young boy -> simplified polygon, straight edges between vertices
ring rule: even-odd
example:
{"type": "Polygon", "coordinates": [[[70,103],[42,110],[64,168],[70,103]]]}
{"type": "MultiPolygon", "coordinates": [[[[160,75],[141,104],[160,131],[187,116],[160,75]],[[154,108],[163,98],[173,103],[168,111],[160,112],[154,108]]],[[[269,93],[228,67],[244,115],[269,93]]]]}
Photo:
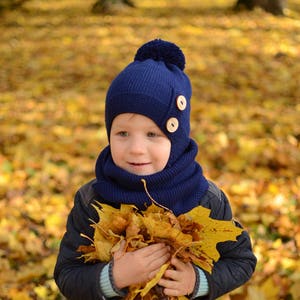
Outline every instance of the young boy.
{"type": "MultiPolygon", "coordinates": [[[[91,220],[98,221],[97,213],[91,205],[95,200],[117,207],[122,203],[132,204],[144,211],[151,203],[145,192],[141,179],[146,179],[148,189],[157,202],[173,211],[174,215],[180,215],[200,205],[211,209],[210,217],[221,220],[232,220],[232,215],[230,206],[224,193],[204,177],[201,166],[195,161],[198,148],[194,140],[190,138],[190,107],[191,89],[190,80],[184,72],[185,62],[184,54],[175,44],[161,40],[153,40],[139,48],[134,59],[113,81],[106,95],[105,119],[109,144],[99,155],[95,166],[96,178],[79,189],[75,197],[74,206],[68,218],[66,232],[62,240],[55,270],[55,279],[62,293],[69,299],[118,299],[126,297],[126,287],[152,279],[163,264],[170,259],[169,247],[162,243],[153,244],[135,251],[124,253],[124,245],[115,253],[111,262],[107,263],[102,262],[88,264],[79,259],[78,246],[90,243],[81,236],[81,232],[93,239],[93,229],[90,225],[91,220]]],[[[243,231],[236,242],[224,242],[217,245],[221,257],[215,264],[211,275],[190,263],[185,263],[175,258],[171,259],[172,269],[167,270],[159,283],[166,296],[187,296],[191,298],[214,299],[244,284],[251,276],[255,268],[256,261],[247,232],[243,231]]]]}

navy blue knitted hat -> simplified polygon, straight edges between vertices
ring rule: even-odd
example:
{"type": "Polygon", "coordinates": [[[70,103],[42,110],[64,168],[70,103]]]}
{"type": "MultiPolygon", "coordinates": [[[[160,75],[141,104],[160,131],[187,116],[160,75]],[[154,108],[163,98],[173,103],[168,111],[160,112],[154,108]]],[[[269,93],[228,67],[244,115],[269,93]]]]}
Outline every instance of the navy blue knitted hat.
{"type": "Polygon", "coordinates": [[[184,72],[185,64],[185,58],[183,53],[177,45],[160,39],[156,39],[145,44],[138,49],[133,62],[128,65],[113,81],[108,90],[106,100],[105,116],[107,133],[109,138],[112,123],[114,118],[121,113],[137,113],[148,117],[153,120],[171,141],[171,152],[168,164],[170,166],[184,153],[190,142],[190,109],[191,87],[190,81],[188,77],[184,72]]]}

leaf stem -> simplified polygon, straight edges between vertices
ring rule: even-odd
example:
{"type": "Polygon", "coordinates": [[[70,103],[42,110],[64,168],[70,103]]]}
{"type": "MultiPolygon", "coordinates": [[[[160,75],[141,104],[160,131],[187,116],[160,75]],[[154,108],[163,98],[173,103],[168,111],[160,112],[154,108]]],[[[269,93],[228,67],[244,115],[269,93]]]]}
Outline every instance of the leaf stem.
{"type": "Polygon", "coordinates": [[[149,198],[153,203],[169,212],[173,213],[172,210],[171,210],[168,208],[160,204],[154,199],[152,197],[148,191],[146,183],[146,180],[145,179],[141,179],[142,183],[143,181],[144,188],[146,193],[149,198]]]}

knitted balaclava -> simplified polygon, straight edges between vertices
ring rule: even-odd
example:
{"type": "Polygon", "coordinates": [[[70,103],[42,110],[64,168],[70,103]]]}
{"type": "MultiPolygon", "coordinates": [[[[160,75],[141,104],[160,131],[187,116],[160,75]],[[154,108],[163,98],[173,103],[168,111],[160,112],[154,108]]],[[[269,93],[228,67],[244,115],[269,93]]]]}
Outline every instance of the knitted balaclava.
{"type": "Polygon", "coordinates": [[[145,44],[138,49],[133,62],[128,65],[113,81],[107,92],[105,113],[107,134],[109,139],[113,119],[118,115],[124,113],[137,113],[148,117],[153,120],[171,141],[171,151],[168,166],[172,166],[180,156],[184,153],[190,142],[190,109],[191,87],[190,81],[188,77],[184,72],[185,62],[185,58],[183,53],[177,45],[160,39],[156,39],[145,44]]]}
{"type": "Polygon", "coordinates": [[[144,44],[136,53],[134,61],[127,66],[113,81],[107,93],[105,114],[107,134],[109,138],[113,120],[118,115],[124,113],[137,113],[148,117],[153,120],[171,141],[171,153],[166,167],[162,170],[153,174],[141,176],[128,172],[117,166],[113,161],[109,145],[100,152],[95,166],[96,180],[92,186],[99,196],[99,201],[114,205],[118,205],[122,203],[134,205],[142,211],[152,203],[145,192],[145,188],[141,180],[145,180],[152,197],[160,204],[170,209],[177,215],[184,213],[199,205],[199,201],[208,189],[208,183],[202,172],[202,168],[195,160],[198,150],[197,144],[189,137],[190,131],[190,109],[191,87],[189,79],[184,72],[185,58],[182,52],[175,44],[157,39],[144,44]]]}

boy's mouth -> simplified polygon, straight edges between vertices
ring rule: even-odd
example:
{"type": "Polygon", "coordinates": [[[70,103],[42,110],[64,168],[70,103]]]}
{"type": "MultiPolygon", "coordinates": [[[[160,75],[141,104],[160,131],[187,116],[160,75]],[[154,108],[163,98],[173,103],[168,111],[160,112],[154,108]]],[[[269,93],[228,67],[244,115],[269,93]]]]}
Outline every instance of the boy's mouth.
{"type": "Polygon", "coordinates": [[[151,163],[141,163],[129,162],[130,165],[135,166],[142,166],[150,164],[151,163]]]}

